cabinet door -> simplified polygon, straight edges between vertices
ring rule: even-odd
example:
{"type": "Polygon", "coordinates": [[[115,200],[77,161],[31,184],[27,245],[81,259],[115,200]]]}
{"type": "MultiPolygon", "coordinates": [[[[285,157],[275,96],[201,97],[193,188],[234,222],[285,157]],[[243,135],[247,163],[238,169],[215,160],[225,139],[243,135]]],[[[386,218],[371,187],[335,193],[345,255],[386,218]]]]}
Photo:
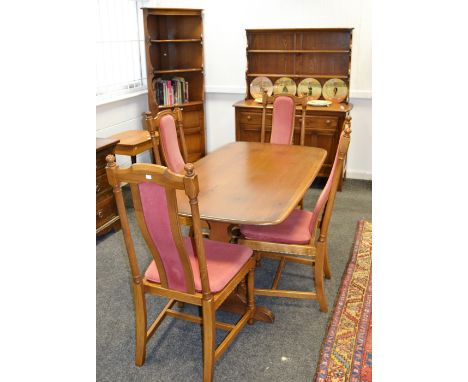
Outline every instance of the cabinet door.
{"type": "Polygon", "coordinates": [[[203,109],[197,108],[193,108],[183,107],[183,123],[184,135],[187,148],[188,160],[189,162],[193,162],[199,159],[205,155],[205,140],[204,117],[203,109]]]}
{"type": "MultiPolygon", "coordinates": [[[[307,114],[305,124],[305,146],[324,148],[327,152],[327,156],[319,174],[321,176],[328,176],[331,170],[333,164],[340,132],[339,125],[339,117],[333,116],[311,115],[307,114]]],[[[294,137],[294,144],[299,144],[300,140],[300,132],[301,116],[296,114],[295,132],[294,137]]]]}

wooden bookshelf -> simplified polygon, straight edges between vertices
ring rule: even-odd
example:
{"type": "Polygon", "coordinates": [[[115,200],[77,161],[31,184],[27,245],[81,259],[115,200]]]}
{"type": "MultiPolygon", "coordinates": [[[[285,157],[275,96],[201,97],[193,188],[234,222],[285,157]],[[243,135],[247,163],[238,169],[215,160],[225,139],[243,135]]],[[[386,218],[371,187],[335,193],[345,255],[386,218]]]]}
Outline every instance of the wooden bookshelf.
{"type": "MultiPolygon", "coordinates": [[[[246,92],[245,99],[234,104],[236,116],[236,141],[260,141],[261,117],[262,110],[261,105],[255,102],[250,94],[250,83],[257,77],[261,76],[268,77],[274,83],[279,77],[291,77],[298,86],[302,79],[311,77],[317,79],[323,86],[326,81],[333,78],[342,79],[350,88],[352,41],[352,28],[299,28],[295,29],[246,29],[247,41],[246,54],[247,58],[246,83],[246,92]]],[[[328,154],[319,176],[327,177],[331,170],[344,120],[352,108],[348,97],[343,104],[334,104],[329,107],[308,107],[306,114],[306,131],[305,144],[309,146],[321,147],[327,150],[328,154]]],[[[297,111],[294,139],[294,143],[299,144],[300,121],[301,115],[297,111]]],[[[271,129],[271,113],[267,113],[266,138],[268,142],[271,129]]]]}
{"type": "Polygon", "coordinates": [[[150,111],[155,115],[158,111],[170,108],[181,107],[183,112],[184,131],[189,161],[193,162],[205,155],[204,86],[203,41],[202,9],[150,8],[143,8],[148,89],[148,102],[150,111]],[[170,80],[174,77],[183,77],[189,85],[189,102],[168,105],[158,104],[153,83],[158,78],[165,80],[170,80]]]}

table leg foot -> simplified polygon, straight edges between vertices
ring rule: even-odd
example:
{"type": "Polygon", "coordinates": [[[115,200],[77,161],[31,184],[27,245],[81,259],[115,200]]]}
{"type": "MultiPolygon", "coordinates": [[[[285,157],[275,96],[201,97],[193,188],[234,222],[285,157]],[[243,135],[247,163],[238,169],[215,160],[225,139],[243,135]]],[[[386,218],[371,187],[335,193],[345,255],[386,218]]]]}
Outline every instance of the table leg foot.
{"type": "MultiPolygon", "coordinates": [[[[229,296],[219,309],[225,311],[237,314],[242,315],[246,312],[248,308],[246,298],[239,293],[235,292],[229,296]]],[[[273,312],[269,309],[265,307],[261,306],[256,306],[253,318],[255,322],[256,321],[261,321],[267,323],[273,323],[275,319],[273,312]]]]}

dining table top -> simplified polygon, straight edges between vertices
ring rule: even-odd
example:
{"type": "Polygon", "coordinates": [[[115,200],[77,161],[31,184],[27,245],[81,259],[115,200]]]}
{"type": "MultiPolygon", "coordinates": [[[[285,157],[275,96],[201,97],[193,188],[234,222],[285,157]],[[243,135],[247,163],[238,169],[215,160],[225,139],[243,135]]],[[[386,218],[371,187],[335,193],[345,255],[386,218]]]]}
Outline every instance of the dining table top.
{"type": "MultiPolygon", "coordinates": [[[[223,146],[194,163],[195,173],[198,177],[199,187],[198,201],[201,220],[206,220],[238,224],[272,225],[282,223],[298,204],[317,175],[323,164],[327,154],[326,150],[314,147],[252,142],[234,142],[223,146]]],[[[180,215],[185,216],[191,215],[188,199],[184,191],[178,190],[177,197],[180,215]]]]}

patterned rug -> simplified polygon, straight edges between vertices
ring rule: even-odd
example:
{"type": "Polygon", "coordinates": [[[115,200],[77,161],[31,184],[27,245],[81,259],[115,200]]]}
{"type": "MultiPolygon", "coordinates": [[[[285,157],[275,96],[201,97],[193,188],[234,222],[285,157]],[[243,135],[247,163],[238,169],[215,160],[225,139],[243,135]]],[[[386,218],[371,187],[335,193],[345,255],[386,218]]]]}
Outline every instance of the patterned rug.
{"type": "Polygon", "coordinates": [[[372,224],[362,220],[358,224],[353,251],[344,274],[337,299],[329,324],[326,336],[324,340],[314,382],[370,382],[372,378],[372,269],[372,224]]]}

